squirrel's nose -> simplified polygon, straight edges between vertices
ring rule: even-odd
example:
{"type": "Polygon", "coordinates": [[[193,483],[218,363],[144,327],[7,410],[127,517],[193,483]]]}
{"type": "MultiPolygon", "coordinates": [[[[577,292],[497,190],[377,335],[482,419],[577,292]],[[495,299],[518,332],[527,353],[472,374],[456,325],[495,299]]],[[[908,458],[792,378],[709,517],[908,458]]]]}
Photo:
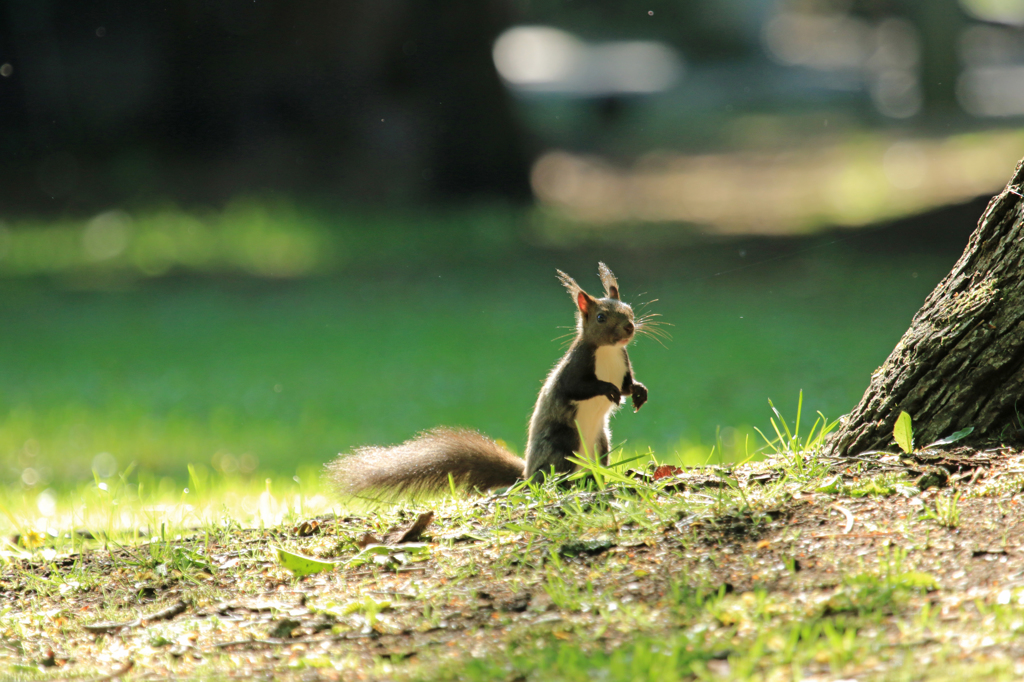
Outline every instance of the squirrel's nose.
{"type": "Polygon", "coordinates": [[[635,331],[635,327],[633,323],[627,323],[624,328],[627,334],[633,335],[634,331],[635,331]]]}

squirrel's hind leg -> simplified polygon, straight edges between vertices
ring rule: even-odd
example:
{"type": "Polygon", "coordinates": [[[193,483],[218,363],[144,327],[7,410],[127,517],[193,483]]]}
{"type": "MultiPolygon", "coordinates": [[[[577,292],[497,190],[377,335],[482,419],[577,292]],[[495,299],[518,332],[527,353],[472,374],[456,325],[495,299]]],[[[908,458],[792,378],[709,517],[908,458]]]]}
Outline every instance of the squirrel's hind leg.
{"type": "Polygon", "coordinates": [[[579,449],[579,436],[577,432],[565,426],[559,425],[549,427],[544,433],[532,434],[527,447],[526,466],[526,477],[535,481],[540,481],[553,470],[557,474],[571,473],[575,469],[575,465],[567,459],[579,449]]]}

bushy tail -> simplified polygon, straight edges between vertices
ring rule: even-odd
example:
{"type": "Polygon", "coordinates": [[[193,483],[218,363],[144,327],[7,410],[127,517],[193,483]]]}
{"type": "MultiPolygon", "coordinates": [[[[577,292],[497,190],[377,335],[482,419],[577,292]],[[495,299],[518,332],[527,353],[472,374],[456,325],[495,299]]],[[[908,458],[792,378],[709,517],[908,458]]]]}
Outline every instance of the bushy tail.
{"type": "Polygon", "coordinates": [[[473,430],[440,427],[426,432],[397,446],[388,447],[370,446],[356,449],[353,454],[339,457],[326,465],[326,475],[341,493],[351,495],[374,491],[390,494],[445,491],[449,489],[449,475],[457,487],[483,490],[511,485],[524,476],[525,463],[494,441],[473,430]]]}

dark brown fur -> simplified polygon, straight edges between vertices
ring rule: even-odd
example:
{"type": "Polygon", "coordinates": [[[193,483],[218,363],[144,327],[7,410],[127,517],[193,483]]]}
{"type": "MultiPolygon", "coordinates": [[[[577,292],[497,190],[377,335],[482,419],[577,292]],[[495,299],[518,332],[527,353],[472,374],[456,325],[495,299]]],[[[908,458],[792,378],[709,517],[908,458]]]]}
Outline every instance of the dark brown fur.
{"type": "Polygon", "coordinates": [[[474,430],[439,427],[425,432],[399,445],[388,447],[370,446],[356,449],[352,455],[338,458],[326,466],[328,478],[341,493],[355,495],[378,489],[397,494],[444,490],[449,487],[449,473],[457,487],[483,490],[512,484],[523,477],[525,463],[494,441],[474,430]]]}

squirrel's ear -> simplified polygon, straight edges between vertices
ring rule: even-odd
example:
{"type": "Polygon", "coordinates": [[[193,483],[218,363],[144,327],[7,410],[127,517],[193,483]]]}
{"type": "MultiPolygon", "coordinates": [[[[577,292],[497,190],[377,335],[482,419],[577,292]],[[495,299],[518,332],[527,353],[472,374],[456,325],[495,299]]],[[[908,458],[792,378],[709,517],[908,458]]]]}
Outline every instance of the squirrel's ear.
{"type": "Polygon", "coordinates": [[[584,291],[580,289],[576,297],[577,306],[581,314],[586,317],[591,306],[597,302],[584,291]]]}
{"type": "Polygon", "coordinates": [[[608,267],[603,262],[599,262],[599,275],[605,289],[606,297],[618,300],[620,297],[617,281],[614,275],[608,267]]]}

